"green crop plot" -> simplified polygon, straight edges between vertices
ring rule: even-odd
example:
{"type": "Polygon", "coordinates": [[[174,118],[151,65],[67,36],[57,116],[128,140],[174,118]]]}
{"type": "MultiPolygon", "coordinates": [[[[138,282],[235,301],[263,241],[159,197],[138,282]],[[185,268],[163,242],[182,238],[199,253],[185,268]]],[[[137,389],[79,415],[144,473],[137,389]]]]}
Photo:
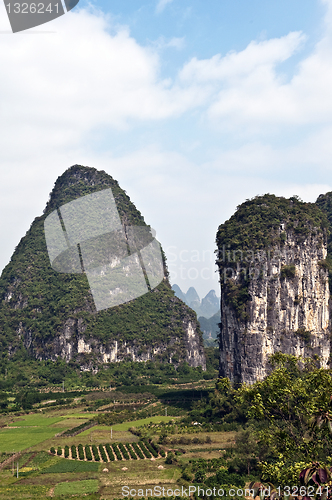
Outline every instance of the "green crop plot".
{"type": "Polygon", "coordinates": [[[84,420],[89,419],[96,415],[98,415],[98,413],[94,412],[91,412],[83,414],[81,413],[72,413],[65,415],[67,416],[63,416],[60,418],[73,418],[82,419],[84,420]]]}
{"type": "MultiPolygon", "coordinates": [[[[95,426],[94,426],[80,433],[79,436],[86,436],[90,434],[91,433],[96,433],[96,431],[107,431],[111,432],[111,426],[99,425],[95,426]]],[[[113,428],[114,430],[114,427],[113,428]]]]}
{"type": "Polygon", "coordinates": [[[55,487],[54,492],[54,496],[69,495],[82,495],[97,492],[99,487],[98,484],[98,480],[92,480],[86,480],[60,483],[55,487]]]}
{"type": "Polygon", "coordinates": [[[23,427],[19,428],[9,428],[0,430],[0,452],[17,452],[42,442],[50,438],[54,437],[59,430],[51,427],[42,426],[40,427],[32,427],[28,429],[23,427]]]}
{"type": "Polygon", "coordinates": [[[9,427],[0,429],[0,452],[16,452],[35,445],[55,436],[60,430],[64,430],[70,427],[72,420],[62,416],[56,416],[52,417],[48,415],[39,415],[33,414],[15,419],[14,422],[10,423],[9,427]]]}
{"type": "Polygon", "coordinates": [[[49,467],[43,469],[42,474],[56,473],[87,472],[97,472],[99,467],[99,463],[95,462],[90,462],[71,460],[64,459],[60,459],[55,463],[54,463],[49,467]]]}
{"type": "Polygon", "coordinates": [[[127,431],[129,428],[141,426],[145,424],[149,424],[151,422],[155,423],[162,422],[167,422],[171,420],[173,420],[177,417],[167,416],[152,416],[154,417],[149,417],[147,418],[129,422],[126,422],[112,426],[113,430],[118,431],[127,431]]]}
{"type": "MultiPolygon", "coordinates": [[[[48,427],[56,423],[64,420],[63,417],[50,417],[47,415],[37,415],[33,414],[31,415],[27,415],[22,418],[18,419],[9,425],[11,427],[17,427],[36,426],[40,427],[41,426],[46,426],[48,427]]],[[[63,421],[64,425],[65,427],[65,421],[64,423],[63,421]]]]}

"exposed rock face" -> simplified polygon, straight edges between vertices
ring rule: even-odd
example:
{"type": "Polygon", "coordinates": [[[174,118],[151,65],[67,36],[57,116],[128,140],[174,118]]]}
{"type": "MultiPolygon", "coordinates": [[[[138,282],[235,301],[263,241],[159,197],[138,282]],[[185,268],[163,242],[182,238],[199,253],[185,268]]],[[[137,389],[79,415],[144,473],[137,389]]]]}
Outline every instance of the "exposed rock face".
{"type": "MultiPolygon", "coordinates": [[[[129,360],[143,362],[156,359],[162,357],[164,361],[170,363],[174,362],[173,357],[180,351],[184,352],[184,357],[180,357],[180,361],[185,361],[191,366],[195,367],[202,366],[205,370],[206,364],[204,350],[202,349],[201,340],[197,326],[191,318],[185,318],[182,323],[184,331],[184,335],[182,339],[174,337],[168,342],[163,342],[154,346],[142,345],[142,342],[121,340],[121,337],[111,342],[106,345],[95,339],[86,339],[84,336],[84,329],[80,328],[79,321],[67,320],[62,333],[57,337],[56,341],[53,345],[53,351],[51,355],[51,359],[55,359],[59,356],[67,361],[75,359],[81,355],[83,359],[87,355],[91,355],[100,363],[108,363],[129,360]]],[[[175,364],[178,364],[179,360],[177,355],[175,364]]],[[[42,355],[39,359],[46,359],[42,355]]],[[[84,362],[82,367],[85,368],[84,362]]]]}
{"type": "Polygon", "coordinates": [[[124,231],[131,226],[146,226],[144,219],[125,193],[111,176],[92,168],[75,165],[58,178],[43,215],[35,219],[25,237],[21,240],[0,278],[0,339],[3,356],[11,356],[20,349],[26,349],[29,355],[35,358],[55,360],[59,357],[75,361],[85,369],[99,364],[126,360],[140,361],[157,360],[176,364],[186,361],[192,366],[202,366],[205,370],[205,359],[202,336],[195,313],[175,297],[168,281],[168,273],[164,260],[164,279],[154,289],[132,301],[101,311],[96,310],[86,274],[68,274],[54,271],[51,266],[46,247],[44,231],[44,220],[53,211],[68,202],[103,189],[111,188],[124,231]]]}
{"type": "Polygon", "coordinates": [[[329,319],[329,292],[327,262],[326,221],[319,209],[310,204],[301,203],[296,199],[287,200],[265,195],[240,206],[234,217],[220,227],[217,236],[221,289],[220,373],[235,382],[252,383],[265,377],[270,369],[268,359],[270,355],[279,351],[289,354],[316,358],[321,367],[327,367],[330,354],[329,319]],[[251,232],[253,239],[246,238],[249,244],[245,244],[231,228],[235,225],[244,238],[251,232]]]}
{"type": "Polygon", "coordinates": [[[205,359],[204,352],[201,348],[200,341],[195,328],[195,324],[188,320],[185,325],[186,333],[185,341],[186,343],[186,353],[187,351],[186,359],[189,365],[196,367],[201,366],[205,366],[205,359]]]}

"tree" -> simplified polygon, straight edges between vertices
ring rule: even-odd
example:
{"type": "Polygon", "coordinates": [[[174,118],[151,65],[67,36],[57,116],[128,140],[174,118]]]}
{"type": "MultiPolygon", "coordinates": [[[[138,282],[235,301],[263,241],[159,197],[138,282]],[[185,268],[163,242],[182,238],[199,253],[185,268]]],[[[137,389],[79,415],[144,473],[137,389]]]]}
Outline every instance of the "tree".
{"type": "Polygon", "coordinates": [[[236,443],[236,449],[237,453],[241,455],[243,460],[247,463],[247,469],[248,477],[250,474],[250,469],[253,462],[256,461],[257,451],[258,453],[257,446],[257,441],[254,436],[252,427],[247,429],[237,434],[235,441],[236,443]]]}
{"type": "MultiPolygon", "coordinates": [[[[295,476],[298,480],[298,469],[296,463],[304,469],[303,465],[319,461],[323,463],[332,453],[332,445],[330,429],[332,429],[332,382],[331,371],[317,368],[311,359],[297,358],[293,356],[279,353],[271,357],[271,362],[275,368],[273,372],[262,381],[256,383],[251,386],[242,386],[239,390],[238,400],[250,402],[248,417],[268,423],[260,433],[261,440],[268,444],[279,468],[294,470],[295,476]]],[[[263,475],[271,476],[274,469],[268,464],[262,464],[263,475]]]]}

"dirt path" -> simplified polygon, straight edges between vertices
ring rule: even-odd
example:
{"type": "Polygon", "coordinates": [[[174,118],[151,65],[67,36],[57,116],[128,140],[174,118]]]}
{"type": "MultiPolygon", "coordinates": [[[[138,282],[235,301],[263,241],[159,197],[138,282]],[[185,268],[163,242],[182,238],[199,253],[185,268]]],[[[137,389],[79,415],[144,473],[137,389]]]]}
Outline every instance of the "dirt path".
{"type": "Polygon", "coordinates": [[[7,459],[1,464],[0,465],[0,471],[6,467],[6,466],[10,464],[15,460],[21,456],[21,454],[20,452],[13,455],[7,459]]]}
{"type": "Polygon", "coordinates": [[[34,459],[38,452],[34,452],[29,458],[25,464],[22,466],[25,467],[34,459]]]}
{"type": "Polygon", "coordinates": [[[55,496],[54,495],[55,486],[51,488],[48,493],[47,496],[51,497],[55,496]]]}

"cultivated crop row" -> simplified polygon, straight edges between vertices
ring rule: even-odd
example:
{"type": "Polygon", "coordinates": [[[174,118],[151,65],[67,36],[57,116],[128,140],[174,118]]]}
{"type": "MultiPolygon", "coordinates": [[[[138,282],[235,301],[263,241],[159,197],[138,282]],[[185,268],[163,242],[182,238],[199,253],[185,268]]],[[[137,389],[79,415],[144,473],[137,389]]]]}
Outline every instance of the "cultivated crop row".
{"type": "Polygon", "coordinates": [[[136,443],[117,443],[95,446],[97,445],[85,445],[79,444],[77,447],[73,444],[70,448],[67,445],[63,448],[59,446],[56,450],[53,446],[49,451],[54,455],[62,456],[66,458],[100,462],[106,462],[118,460],[133,460],[151,458],[152,456],[156,458],[160,455],[165,457],[165,452],[146,438],[136,443]]]}

